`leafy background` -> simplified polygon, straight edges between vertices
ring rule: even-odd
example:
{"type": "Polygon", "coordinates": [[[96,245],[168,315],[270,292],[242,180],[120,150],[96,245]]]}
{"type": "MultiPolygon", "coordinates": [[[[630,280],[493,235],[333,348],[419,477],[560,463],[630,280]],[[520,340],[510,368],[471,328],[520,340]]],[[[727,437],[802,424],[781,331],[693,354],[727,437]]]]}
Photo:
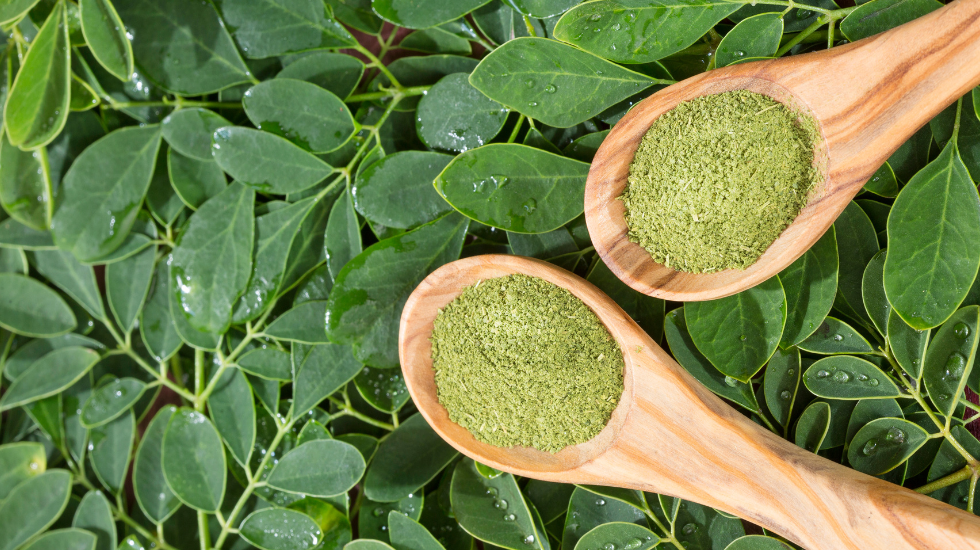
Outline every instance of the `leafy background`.
{"type": "Polygon", "coordinates": [[[814,453],[973,512],[980,444],[971,430],[980,375],[974,368],[979,328],[980,203],[974,181],[980,169],[980,121],[976,93],[965,95],[902,146],[817,244],[779,276],[741,294],[710,303],[668,303],[632,292],[597,259],[582,218],[582,194],[589,161],[608,130],[633,104],[671,82],[726,64],[823,49],[880,32],[941,7],[936,0],[877,0],[859,5],[775,0],[426,0],[2,0],[0,16],[7,38],[0,62],[4,130],[0,151],[0,549],[196,548],[465,550],[478,546],[536,550],[765,549],[793,546],[757,527],[712,509],[660,495],[514,478],[459,456],[415,413],[397,366],[397,322],[404,300],[425,274],[456,258],[491,252],[539,257],[582,275],[609,294],[702,383],[767,428],[814,453]]]}

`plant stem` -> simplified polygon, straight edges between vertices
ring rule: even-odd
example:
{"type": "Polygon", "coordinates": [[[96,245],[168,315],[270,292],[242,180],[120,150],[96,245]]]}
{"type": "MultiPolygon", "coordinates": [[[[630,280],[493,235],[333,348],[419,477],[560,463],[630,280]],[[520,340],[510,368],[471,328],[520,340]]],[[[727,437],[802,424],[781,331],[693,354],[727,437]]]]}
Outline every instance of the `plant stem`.
{"type": "Polygon", "coordinates": [[[348,96],[344,101],[348,103],[360,102],[364,101],[389,98],[395,95],[400,95],[404,97],[424,95],[432,86],[415,86],[399,89],[389,89],[376,92],[369,92],[348,96]]]}
{"type": "Polygon", "coordinates": [[[391,84],[400,91],[404,89],[404,88],[398,80],[384,64],[369,50],[361,45],[357,45],[355,49],[370,60],[379,70],[383,74],[387,77],[391,84]]]}
{"type": "Polygon", "coordinates": [[[243,109],[243,104],[238,102],[187,101],[179,98],[175,100],[164,99],[159,101],[133,101],[123,102],[111,101],[103,103],[104,107],[116,110],[128,108],[157,107],[192,108],[196,107],[207,108],[243,109]]]}
{"type": "Polygon", "coordinates": [[[778,49],[774,57],[780,57],[790,51],[795,46],[811,34],[815,32],[830,20],[826,15],[820,17],[812,24],[802,31],[778,49]]]}
{"type": "Polygon", "coordinates": [[[360,412],[347,403],[343,402],[331,395],[328,399],[339,408],[343,410],[345,414],[351,416],[371,425],[390,431],[392,431],[396,428],[391,424],[379,421],[360,412]]]}
{"type": "Polygon", "coordinates": [[[210,546],[210,539],[208,522],[206,512],[198,511],[197,516],[199,533],[200,545],[201,550],[209,550],[210,546]]]}
{"type": "Polygon", "coordinates": [[[962,97],[957,100],[956,109],[956,113],[954,123],[953,131],[951,136],[950,141],[955,142],[958,147],[958,136],[960,128],[960,122],[962,110],[962,102],[963,104],[962,97]]]}
{"type": "Polygon", "coordinates": [[[678,550],[686,550],[676,539],[673,534],[673,529],[668,529],[655,515],[650,508],[645,495],[643,495],[644,512],[649,519],[665,534],[665,538],[661,539],[660,543],[670,543],[678,550]]]}
{"type": "Polygon", "coordinates": [[[966,466],[960,470],[915,489],[916,492],[923,494],[928,494],[971,478],[974,474],[973,470],[970,466],[966,466]]]}
{"type": "Polygon", "coordinates": [[[520,114],[518,119],[512,132],[508,139],[507,143],[513,143],[516,139],[522,126],[525,119],[525,115],[520,114]]]}

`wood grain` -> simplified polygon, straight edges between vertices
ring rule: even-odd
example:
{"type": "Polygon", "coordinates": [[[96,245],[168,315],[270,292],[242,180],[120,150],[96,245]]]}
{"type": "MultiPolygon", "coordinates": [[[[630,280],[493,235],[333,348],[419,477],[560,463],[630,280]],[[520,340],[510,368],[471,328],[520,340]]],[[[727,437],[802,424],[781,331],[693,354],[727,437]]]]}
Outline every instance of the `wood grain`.
{"type": "Polygon", "coordinates": [[[916,131],[954,101],[980,83],[980,0],[957,0],[935,12],[887,32],[854,43],[815,53],[736,65],[704,73],[669,87],[640,102],[613,128],[597,152],[589,173],[585,193],[585,216],[590,235],[600,257],[619,278],[638,291],[669,300],[694,301],[714,299],[740,292],[773,276],[796,260],[825,233],[841,212],[883,162],[916,131]],[[817,149],[818,165],[827,177],[797,218],[753,265],[744,270],[728,270],[707,274],[682,273],[654,261],[646,250],[628,240],[624,206],[617,199],[626,187],[629,167],[639,143],[655,119],[684,100],[743,88],[770,96],[797,110],[810,113],[817,121],[824,141],[817,149]]]}
{"type": "Polygon", "coordinates": [[[507,255],[485,255],[460,260],[443,266],[424,279],[407,301],[401,318],[399,352],[407,387],[416,406],[437,433],[462,453],[492,467],[523,476],[557,482],[625,487],[683,498],[735,514],[792,540],[809,550],[939,550],[980,548],[980,518],[905,488],[860,473],[803,450],[753,423],[707,390],[652,341],[615,302],[585,280],[543,261],[507,255]],[[500,448],[478,441],[467,430],[451,422],[437,398],[429,341],[436,314],[466,287],[481,280],[515,273],[533,275],[565,288],[591,308],[622,347],[625,361],[624,393],[607,426],[595,439],[551,454],[531,448],[500,448]]]}

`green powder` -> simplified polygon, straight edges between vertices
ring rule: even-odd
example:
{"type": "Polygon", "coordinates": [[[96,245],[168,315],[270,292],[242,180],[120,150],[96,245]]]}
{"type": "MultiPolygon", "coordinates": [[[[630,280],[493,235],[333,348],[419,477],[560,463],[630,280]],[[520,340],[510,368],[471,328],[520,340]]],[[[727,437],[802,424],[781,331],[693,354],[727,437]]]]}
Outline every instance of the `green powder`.
{"type": "Polygon", "coordinates": [[[810,191],[822,176],[814,166],[814,148],[819,136],[814,119],[795,113],[768,96],[742,90],[701,97],[681,104],[658,118],[644,136],[630,168],[627,188],[621,198],[625,205],[629,239],[645,248],[656,261],[677,270],[698,273],[747,268],[757,260],[805,206],[810,191]]]}
{"type": "Polygon", "coordinates": [[[624,360],[619,346],[593,312],[568,291],[538,278],[517,274],[483,281],[467,288],[437,315],[431,340],[438,399],[447,410],[452,421],[466,428],[479,440],[499,447],[528,446],[554,453],[565,447],[589,441],[603,429],[619,401],[623,388],[624,360]]]}

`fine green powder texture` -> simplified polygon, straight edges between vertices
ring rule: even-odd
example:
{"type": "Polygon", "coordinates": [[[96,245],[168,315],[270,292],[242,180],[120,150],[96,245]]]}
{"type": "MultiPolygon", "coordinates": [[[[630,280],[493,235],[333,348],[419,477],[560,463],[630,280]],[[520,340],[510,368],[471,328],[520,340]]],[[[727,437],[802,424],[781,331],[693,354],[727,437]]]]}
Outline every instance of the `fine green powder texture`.
{"type": "Polygon", "coordinates": [[[678,105],[658,118],[644,137],[630,167],[627,188],[621,198],[625,205],[629,239],[645,248],[657,262],[680,271],[699,273],[746,268],[756,261],[805,206],[810,191],[822,176],[814,166],[814,146],[819,135],[813,118],[795,113],[768,96],[742,90],[701,97],[678,105]]]}
{"type": "Polygon", "coordinates": [[[452,421],[466,428],[479,440],[500,447],[527,446],[554,453],[565,447],[589,441],[603,429],[619,401],[623,388],[624,361],[619,346],[591,310],[568,291],[538,278],[517,274],[483,281],[467,288],[437,315],[431,340],[438,399],[447,410],[452,421]]]}

